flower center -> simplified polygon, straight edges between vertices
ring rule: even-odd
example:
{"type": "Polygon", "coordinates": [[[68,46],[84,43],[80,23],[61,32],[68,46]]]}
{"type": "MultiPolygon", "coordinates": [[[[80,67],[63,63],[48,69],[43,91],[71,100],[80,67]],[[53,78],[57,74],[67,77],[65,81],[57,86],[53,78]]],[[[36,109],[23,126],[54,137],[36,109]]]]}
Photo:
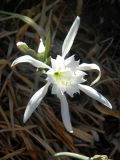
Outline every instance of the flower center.
{"type": "Polygon", "coordinates": [[[55,78],[57,79],[61,79],[62,75],[61,72],[57,71],[54,73],[55,78]]]}
{"type": "Polygon", "coordinates": [[[54,71],[54,76],[57,82],[57,84],[58,82],[61,87],[64,86],[70,86],[72,83],[72,72],[70,71],[56,71],[55,73],[54,71]]]}

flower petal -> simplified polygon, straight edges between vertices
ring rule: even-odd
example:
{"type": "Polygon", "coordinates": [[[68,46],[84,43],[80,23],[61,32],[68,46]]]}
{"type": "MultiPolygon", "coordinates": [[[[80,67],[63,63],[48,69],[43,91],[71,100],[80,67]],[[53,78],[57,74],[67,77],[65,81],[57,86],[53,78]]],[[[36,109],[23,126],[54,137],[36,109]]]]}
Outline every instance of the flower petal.
{"type": "Polygon", "coordinates": [[[20,63],[25,63],[26,62],[31,64],[35,67],[40,68],[46,68],[51,69],[51,67],[50,67],[44,63],[35,59],[28,55],[24,55],[26,56],[22,56],[14,60],[12,64],[11,63],[11,67],[12,67],[17,64],[20,63]]]}
{"type": "Polygon", "coordinates": [[[68,103],[64,94],[65,93],[60,92],[59,96],[58,94],[57,94],[60,100],[61,104],[61,113],[63,122],[65,127],[68,132],[73,133],[71,122],[70,117],[68,103]]]}
{"type": "Polygon", "coordinates": [[[71,68],[70,69],[75,71],[77,67],[78,69],[80,61],[81,60],[75,61],[74,55],[70,56],[70,57],[65,59],[65,67],[71,68]]]}
{"type": "Polygon", "coordinates": [[[80,65],[79,65],[78,69],[82,70],[83,71],[93,70],[97,70],[99,73],[96,79],[92,82],[90,86],[91,86],[97,82],[97,80],[98,82],[101,76],[101,71],[99,66],[95,64],[91,64],[83,63],[80,65]]]}
{"type": "Polygon", "coordinates": [[[80,91],[78,87],[78,85],[74,84],[72,85],[70,86],[72,87],[66,87],[66,93],[73,98],[74,94],[76,93],[80,93],[80,91]]]}
{"type": "Polygon", "coordinates": [[[79,86],[79,89],[92,98],[98,101],[111,109],[112,109],[112,106],[108,100],[98,92],[96,90],[89,86],[81,84],[77,85],[79,86]]]}
{"type": "Polygon", "coordinates": [[[73,43],[75,37],[77,33],[80,23],[80,17],[77,16],[70,29],[63,43],[62,50],[62,57],[65,57],[66,55],[69,51],[70,50],[73,43]]]}
{"type": "Polygon", "coordinates": [[[59,55],[57,55],[56,59],[51,58],[51,65],[54,70],[60,70],[64,68],[65,68],[65,61],[63,57],[59,55]]]}
{"type": "Polygon", "coordinates": [[[33,95],[28,104],[25,111],[23,121],[25,123],[34,111],[38,106],[46,94],[47,91],[50,84],[51,83],[48,83],[40,89],[33,95]]]}
{"type": "Polygon", "coordinates": [[[75,57],[74,59],[75,55],[73,55],[65,59],[65,64],[66,66],[72,62],[73,61],[75,61],[75,57]]]}
{"type": "Polygon", "coordinates": [[[44,53],[45,51],[45,47],[41,38],[40,41],[38,49],[38,53],[44,53]]]}

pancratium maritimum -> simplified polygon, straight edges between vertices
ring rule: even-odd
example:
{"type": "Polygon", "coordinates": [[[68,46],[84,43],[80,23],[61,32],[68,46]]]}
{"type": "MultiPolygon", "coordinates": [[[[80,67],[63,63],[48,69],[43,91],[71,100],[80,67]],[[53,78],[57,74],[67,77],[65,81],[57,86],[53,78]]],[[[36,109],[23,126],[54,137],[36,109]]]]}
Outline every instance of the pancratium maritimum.
{"type": "MultiPolygon", "coordinates": [[[[63,43],[62,50],[62,56],[58,55],[57,55],[56,59],[51,58],[51,67],[46,64],[42,62],[35,59],[28,55],[22,56],[13,61],[13,62],[11,66],[17,65],[15,64],[26,62],[31,64],[35,67],[39,68],[43,68],[47,69],[46,73],[47,77],[46,79],[47,83],[34,94],[30,100],[25,111],[24,116],[24,122],[26,122],[33,112],[38,106],[41,102],[44,97],[45,96],[49,86],[52,85],[52,94],[56,94],[59,99],[60,99],[61,107],[61,113],[63,122],[66,129],[68,131],[72,133],[73,132],[70,117],[68,103],[66,99],[65,94],[66,92],[69,96],[73,97],[74,93],[79,93],[80,90],[84,92],[84,93],[110,108],[112,108],[112,106],[108,100],[94,89],[90,86],[83,84],[86,80],[84,78],[86,74],[85,71],[92,70],[97,70],[99,73],[97,78],[93,81],[91,85],[95,84],[100,78],[101,76],[101,72],[99,66],[95,64],[87,64],[85,63],[79,64],[79,61],[75,61],[74,56],[74,55],[68,58],[65,58],[71,48],[72,45],[80,24],[80,18],[77,16],[68,33],[63,43]]],[[[43,47],[43,43],[42,46],[42,50],[44,50],[43,47]]],[[[38,51],[40,52],[40,45],[38,51]]]]}

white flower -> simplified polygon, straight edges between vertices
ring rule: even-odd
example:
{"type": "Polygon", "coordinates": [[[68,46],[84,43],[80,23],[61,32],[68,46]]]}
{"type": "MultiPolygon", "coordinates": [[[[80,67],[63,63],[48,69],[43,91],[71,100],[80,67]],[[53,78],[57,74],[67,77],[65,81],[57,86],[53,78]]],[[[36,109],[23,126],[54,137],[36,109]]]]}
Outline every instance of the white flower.
{"type": "Polygon", "coordinates": [[[79,61],[75,61],[74,56],[68,57],[70,58],[65,58],[71,47],[79,27],[80,22],[80,18],[78,17],[77,17],[74,22],[67,35],[64,41],[62,48],[62,56],[58,55],[57,55],[56,59],[51,58],[51,67],[42,62],[35,59],[28,55],[27,55],[20,57],[13,61],[12,66],[13,66],[19,63],[27,62],[38,68],[45,68],[49,70],[46,72],[47,78],[46,77],[47,82],[45,86],[44,86],[35,93],[30,100],[25,111],[24,116],[24,122],[26,122],[33,112],[38,106],[41,102],[44,97],[45,96],[49,86],[52,85],[52,94],[56,94],[59,99],[60,99],[61,107],[61,113],[63,122],[65,126],[66,130],[72,133],[73,132],[71,123],[68,104],[65,95],[66,92],[69,96],[73,97],[74,93],[78,93],[81,91],[80,90],[87,94],[89,96],[100,102],[106,106],[110,108],[112,108],[112,106],[108,100],[94,89],[92,87],[82,84],[86,81],[84,77],[87,74],[83,71],[93,70],[97,70],[99,73],[98,77],[93,81],[91,85],[95,84],[100,78],[101,74],[100,67],[95,64],[88,64],[84,63],[79,65],[79,61]]]}
{"type": "Polygon", "coordinates": [[[44,53],[45,51],[45,47],[41,38],[40,41],[38,49],[38,53],[44,53]]]}

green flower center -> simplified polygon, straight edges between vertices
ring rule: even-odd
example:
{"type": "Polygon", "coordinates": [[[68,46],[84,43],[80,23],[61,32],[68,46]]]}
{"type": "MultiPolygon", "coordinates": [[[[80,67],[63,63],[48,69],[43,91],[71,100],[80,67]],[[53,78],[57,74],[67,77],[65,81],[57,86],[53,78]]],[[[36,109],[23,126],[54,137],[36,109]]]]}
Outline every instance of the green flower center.
{"type": "Polygon", "coordinates": [[[54,73],[55,78],[57,79],[61,79],[62,77],[62,72],[57,71],[57,72],[54,73]]]}
{"type": "Polygon", "coordinates": [[[68,86],[72,84],[72,76],[70,71],[56,71],[54,74],[54,76],[58,83],[63,86],[63,85],[68,86]]]}

